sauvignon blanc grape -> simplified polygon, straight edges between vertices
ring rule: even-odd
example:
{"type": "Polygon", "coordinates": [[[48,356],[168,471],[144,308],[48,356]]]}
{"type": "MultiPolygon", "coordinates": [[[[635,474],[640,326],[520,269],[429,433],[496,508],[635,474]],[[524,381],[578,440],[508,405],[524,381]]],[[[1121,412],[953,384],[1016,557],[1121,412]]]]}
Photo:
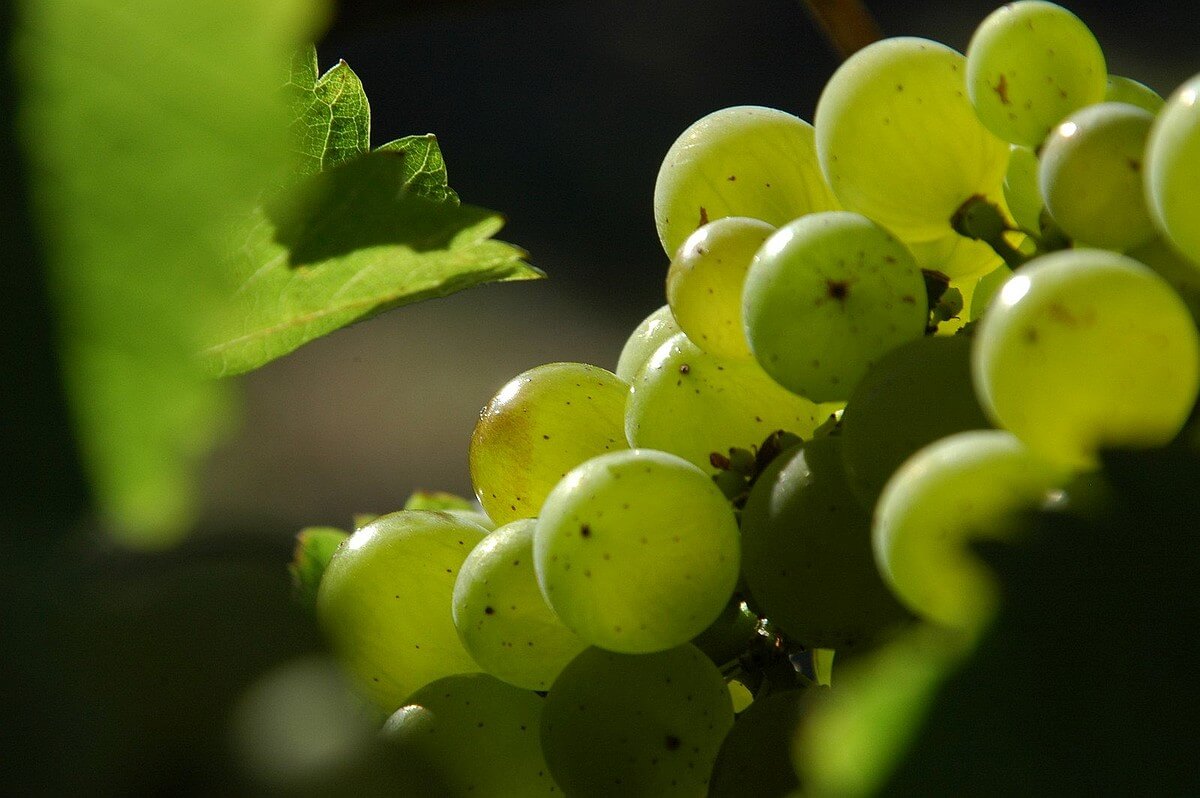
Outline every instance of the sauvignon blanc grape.
{"type": "Polygon", "coordinates": [[[586,650],[567,666],[550,690],[542,718],[542,745],[553,776],[567,795],[582,798],[665,798],[672,796],[703,798],[719,747],[734,720],[729,692],[717,667],[694,646],[687,645],[655,654],[641,655],[618,654],[594,648],[586,650]]]}
{"type": "Polygon", "coordinates": [[[498,524],[536,516],[546,495],[566,472],[596,454],[626,448],[623,431],[627,384],[605,369],[578,363],[551,363],[528,370],[507,383],[482,411],[472,435],[469,452],[470,473],[475,492],[488,515],[498,524]]]}
{"type": "Polygon", "coordinates": [[[686,642],[704,631],[726,607],[736,583],[740,559],[738,526],[729,502],[708,476],[692,464],[664,452],[636,449],[598,456],[569,473],[552,491],[538,520],[534,538],[534,558],[539,584],[547,601],[566,626],[590,644],[617,651],[634,653],[660,651],[686,642]]]}
{"type": "Polygon", "coordinates": [[[654,212],[659,238],[667,255],[672,258],[685,239],[701,225],[729,216],[751,217],[777,226],[809,212],[837,209],[838,205],[826,184],[816,158],[812,125],[786,112],[757,106],[738,106],[715,111],[691,125],[668,150],[658,174],[654,194],[654,212]]]}
{"type": "Polygon", "coordinates": [[[1130,104],[1141,108],[1153,114],[1157,114],[1164,105],[1165,101],[1156,91],[1141,83],[1125,77],[1114,75],[1109,75],[1104,100],[1108,102],[1118,102],[1130,104]]]}
{"type": "Polygon", "coordinates": [[[770,694],[754,701],[747,710],[737,717],[718,754],[711,780],[709,798],[743,798],[748,795],[757,798],[786,798],[800,785],[792,766],[791,743],[799,724],[807,693],[802,690],[788,690],[770,694]]]}
{"type": "Polygon", "coordinates": [[[1009,163],[1003,186],[1006,203],[1018,227],[1031,233],[1038,234],[1041,228],[1041,214],[1044,204],[1038,181],[1039,162],[1037,154],[1030,148],[1017,145],[1011,145],[1009,163]]]}
{"type": "Polygon", "coordinates": [[[749,346],[764,370],[785,388],[819,402],[845,400],[870,365],[895,346],[923,335],[928,314],[924,280],[910,252],[887,231],[859,214],[844,211],[809,215],[778,229],[755,256],[746,279],[743,309],[749,346]]]}
{"type": "Polygon", "coordinates": [[[616,376],[627,383],[631,383],[641,368],[661,344],[681,331],[668,305],[663,305],[644,319],[635,329],[622,348],[615,371],[616,376]]]}
{"type": "Polygon", "coordinates": [[[1156,119],[1147,143],[1145,163],[1147,202],[1160,229],[1183,255],[1200,265],[1200,191],[1196,190],[1200,183],[1200,74],[1185,83],[1172,94],[1156,119]]]}
{"type": "Polygon", "coordinates": [[[474,548],[462,566],[454,588],[452,609],[454,622],[464,646],[480,666],[492,675],[517,686],[533,690],[547,690],[560,670],[587,645],[566,628],[545,602],[537,582],[533,554],[534,519],[520,519],[496,530],[474,548]]]}
{"type": "Polygon", "coordinates": [[[481,527],[443,512],[410,510],[386,515],[357,530],[336,552],[322,578],[317,601],[317,615],[340,661],[366,695],[387,712],[395,711],[413,691],[443,676],[480,670],[461,644],[449,611],[456,573],[473,547],[486,535],[481,527]]]}

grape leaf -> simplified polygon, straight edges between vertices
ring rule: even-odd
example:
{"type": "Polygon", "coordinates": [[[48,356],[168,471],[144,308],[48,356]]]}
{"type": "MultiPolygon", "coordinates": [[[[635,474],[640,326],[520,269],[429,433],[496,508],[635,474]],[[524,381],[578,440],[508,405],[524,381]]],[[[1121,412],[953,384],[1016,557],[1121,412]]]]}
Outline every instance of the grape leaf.
{"type": "Polygon", "coordinates": [[[207,381],[193,358],[228,289],[219,270],[230,217],[245,215],[284,167],[288,116],[279,88],[279,75],[297,45],[312,34],[318,5],[310,0],[86,0],[26,1],[12,42],[21,90],[24,139],[37,216],[61,332],[64,378],[86,468],[100,508],[119,538],[136,545],[165,545],[189,526],[196,508],[195,471],[201,457],[227,423],[227,387],[207,381]]]}
{"type": "Polygon", "coordinates": [[[415,167],[414,156],[426,157],[432,150],[419,148],[382,150],[305,179],[284,200],[264,208],[247,225],[244,242],[231,263],[240,281],[229,323],[201,355],[213,375],[222,376],[251,370],[337,328],[398,306],[443,295],[486,281],[533,279],[543,275],[523,261],[524,251],[491,238],[503,225],[503,219],[491,211],[455,203],[430,201],[427,191],[436,194],[432,156],[415,167]]]}
{"type": "Polygon", "coordinates": [[[296,175],[301,177],[317,173],[368,152],[370,148],[370,108],[362,82],[343,59],[318,79],[318,61],[315,46],[310,46],[298,52],[293,58],[290,79],[287,88],[291,101],[293,119],[290,129],[297,150],[296,175]]]}

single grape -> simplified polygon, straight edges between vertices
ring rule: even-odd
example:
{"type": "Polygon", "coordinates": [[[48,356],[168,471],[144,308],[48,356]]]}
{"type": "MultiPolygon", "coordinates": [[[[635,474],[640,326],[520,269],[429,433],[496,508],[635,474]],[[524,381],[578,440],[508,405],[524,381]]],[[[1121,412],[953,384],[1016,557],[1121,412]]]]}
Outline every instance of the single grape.
{"type": "Polygon", "coordinates": [[[577,363],[551,363],[528,370],[507,383],[481,412],[470,442],[469,465],[474,490],[489,517],[499,524],[537,515],[548,492],[572,468],[599,453],[626,448],[623,432],[628,385],[612,373],[598,367],[577,363]]]}
{"type": "Polygon", "coordinates": [[[871,364],[893,347],[923,335],[928,315],[924,280],[911,254],[895,237],[865,217],[847,211],[808,215],[779,229],[755,256],[747,276],[743,300],[747,336],[756,359],[768,374],[787,389],[819,402],[845,400],[871,364]]]}
{"type": "Polygon", "coordinates": [[[1068,236],[1098,247],[1123,251],[1147,242],[1156,234],[1145,201],[1142,181],[1143,153],[1154,116],[1143,109],[1120,103],[1099,103],[1075,112],[1055,128],[1043,146],[1038,177],[1041,194],[1053,219],[1068,236]]]}
{"type": "Polygon", "coordinates": [[[615,373],[619,378],[627,383],[632,383],[638,372],[663,342],[677,334],[681,331],[671,312],[669,305],[663,305],[644,319],[626,341],[620,354],[615,373]]]}
{"type": "Polygon", "coordinates": [[[672,258],[685,239],[700,226],[728,216],[750,217],[777,226],[809,212],[837,209],[838,205],[823,178],[816,157],[812,126],[787,112],[756,106],[739,106],[719,110],[705,116],[685,130],[667,152],[657,177],[654,194],[654,212],[659,238],[667,255],[672,258]]]}
{"type": "Polygon", "coordinates": [[[966,51],[966,86],[979,118],[990,130],[1005,141],[1037,149],[1051,129],[1073,111],[1103,100],[1107,85],[1107,71],[1103,52],[1090,30],[1078,17],[1057,4],[1035,0],[1020,0],[997,8],[977,27],[966,51]]]}
{"type": "Polygon", "coordinates": [[[542,598],[534,567],[533,547],[534,519],[522,519],[510,523],[490,534],[474,548],[463,564],[454,588],[452,609],[454,622],[465,648],[486,672],[508,683],[531,690],[547,690],[559,671],[587,645],[564,626],[542,598]]]}
{"type": "Polygon", "coordinates": [[[1100,448],[1157,446],[1171,440],[1181,428],[1197,398],[1199,343],[1191,317],[1179,296],[1154,272],[1129,258],[1102,250],[1079,249],[1054,253],[1027,263],[1003,285],[976,332],[972,366],[977,395],[991,418],[1043,456],[1081,467],[1094,466],[1100,448]]]}
{"type": "Polygon", "coordinates": [[[841,442],[836,436],[812,440],[777,457],[758,479],[742,512],[743,574],[756,607],[788,636],[805,647],[850,650],[870,644],[879,634],[905,621],[908,615],[881,580],[872,554],[870,517],[849,490],[842,463],[841,442]]]}
{"type": "Polygon", "coordinates": [[[848,403],[842,417],[841,449],[846,469],[847,482],[864,507],[871,510],[884,486],[899,466],[920,448],[955,432],[992,427],[975,397],[970,364],[971,342],[966,336],[939,337],[922,338],[900,346],[882,358],[865,376],[848,403]]]}
{"type": "Polygon", "coordinates": [[[1173,93],[1156,119],[1148,140],[1145,155],[1145,166],[1147,203],[1159,228],[1179,251],[1195,263],[1200,264],[1200,192],[1200,109],[1200,74],[1186,82],[1173,93]]]}
{"type": "Polygon", "coordinates": [[[775,229],[764,222],[744,217],[727,217],[700,227],[687,238],[673,259],[667,276],[666,291],[670,308],[681,329],[703,350],[720,357],[751,358],[743,327],[741,298],[746,272],[755,253],[775,229]]]}
{"type": "Polygon", "coordinates": [[[877,563],[888,584],[914,612],[934,622],[955,628],[973,629],[992,616],[998,595],[996,582],[987,566],[969,549],[970,542],[981,539],[1010,539],[1018,533],[1021,513],[1037,509],[1051,491],[1064,486],[1070,474],[1066,469],[1038,456],[1007,431],[977,430],[954,434],[924,448],[908,459],[887,483],[877,503],[872,536],[877,563]]]}
{"type": "Polygon", "coordinates": [[[616,651],[635,653],[661,651],[684,643],[703,632],[727,605],[737,580],[740,555],[737,523],[730,504],[708,475],[680,458],[660,451],[634,449],[598,456],[570,472],[551,492],[536,525],[533,548],[538,582],[547,601],[565,625],[590,644],[616,651]]]}
{"type": "Polygon", "coordinates": [[[1044,203],[1038,181],[1039,163],[1038,156],[1032,149],[1018,145],[1011,145],[1009,163],[1003,185],[1005,200],[1018,227],[1030,233],[1039,234],[1041,227],[1041,215],[1044,203]]]}
{"type": "Polygon", "coordinates": [[[641,655],[618,654],[594,648],[586,650],[568,665],[551,688],[542,717],[542,744],[552,775],[567,795],[580,798],[664,798],[671,796],[703,798],[720,744],[734,721],[730,695],[718,668],[694,646],[687,645],[655,654],[641,655]]]}
{"type": "Polygon", "coordinates": [[[1164,105],[1165,101],[1158,93],[1144,84],[1125,77],[1109,74],[1104,101],[1125,103],[1139,107],[1153,114],[1157,114],[1164,105]]]}
{"type": "Polygon", "coordinates": [[[407,777],[405,786],[413,787],[415,795],[436,795],[448,798],[477,798],[484,796],[523,798],[527,796],[563,794],[551,777],[541,749],[540,726],[545,699],[484,674],[468,674],[441,678],[409,696],[407,704],[391,716],[383,728],[383,736],[395,749],[407,777]],[[427,780],[432,778],[438,786],[434,791],[427,780]]]}
{"type": "Polygon", "coordinates": [[[748,449],[758,445],[772,432],[782,429],[806,438],[827,415],[818,405],[781,387],[753,360],[720,358],[702,351],[682,333],[663,344],[634,380],[627,407],[625,433],[630,445],[671,452],[703,469],[710,469],[710,455],[714,452],[725,454],[733,447],[748,449]]]}
{"type": "Polygon", "coordinates": [[[815,115],[817,149],[822,169],[835,195],[845,208],[868,216],[906,241],[927,241],[951,234],[951,217],[969,199],[977,195],[999,200],[1008,156],[1008,146],[981,125],[964,91],[964,57],[944,45],[929,40],[903,37],[886,39],[857,51],[840,66],[823,89],[815,115]]]}
{"type": "Polygon", "coordinates": [[[340,661],[362,691],[387,713],[396,710],[412,692],[443,676],[480,670],[459,640],[449,610],[456,574],[470,551],[485,535],[483,528],[443,512],[410,510],[386,515],[355,531],[333,556],[322,578],[317,600],[317,616],[340,661]]]}
{"type": "Polygon", "coordinates": [[[743,798],[748,795],[757,798],[784,798],[800,786],[792,764],[792,740],[797,730],[807,694],[805,690],[789,690],[770,694],[756,701],[744,712],[737,717],[718,754],[711,780],[709,798],[743,798]]]}

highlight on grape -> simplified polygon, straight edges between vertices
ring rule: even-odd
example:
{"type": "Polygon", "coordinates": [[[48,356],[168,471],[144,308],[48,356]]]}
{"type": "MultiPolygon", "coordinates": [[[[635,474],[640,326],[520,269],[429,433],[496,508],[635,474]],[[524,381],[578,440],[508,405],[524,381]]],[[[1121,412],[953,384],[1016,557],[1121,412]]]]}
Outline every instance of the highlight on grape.
{"type": "Polygon", "coordinates": [[[686,129],[666,154],[653,191],[655,223],[666,255],[665,305],[650,312],[609,366],[552,362],[518,375],[485,403],[468,456],[477,504],[449,496],[417,497],[406,509],[361,523],[320,566],[299,573],[316,592],[317,617],[347,675],[386,721],[383,734],[411,774],[451,796],[768,796],[873,794],[904,755],[909,733],[933,692],[973,647],[1003,606],[996,575],[977,544],[1021,540],[1029,512],[1088,499],[1074,490],[1102,473],[1104,451],[1166,446],[1194,416],[1200,384],[1200,75],[1164,99],[1140,83],[1109,73],[1099,43],[1080,18],[1053,3],[1024,0],[997,9],[980,24],[964,55],[938,42],[909,37],[880,40],[852,54],[828,81],[811,124],[783,110],[746,106],[716,110],[686,129]],[[871,727],[872,710],[887,704],[890,721],[871,727]]]}

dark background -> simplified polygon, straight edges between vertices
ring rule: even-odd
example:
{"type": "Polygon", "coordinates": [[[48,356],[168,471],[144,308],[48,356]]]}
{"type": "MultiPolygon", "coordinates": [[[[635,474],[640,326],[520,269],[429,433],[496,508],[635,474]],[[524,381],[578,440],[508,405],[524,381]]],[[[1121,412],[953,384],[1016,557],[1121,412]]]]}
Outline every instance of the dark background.
{"type": "MultiPolygon", "coordinates": [[[[477,411],[508,378],[539,363],[574,359],[612,368],[627,333],[660,303],[667,260],[655,236],[650,200],[660,159],[677,135],[703,114],[735,103],[772,105],[810,119],[821,87],[839,62],[797,0],[713,0],[399,3],[345,2],[319,45],[323,68],[344,57],[362,78],[373,107],[373,144],[424,131],[439,135],[453,186],[466,202],[501,210],[510,218],[502,237],[526,248],[550,280],[485,287],[402,310],[331,335],[247,377],[241,431],[214,456],[206,480],[204,519],[193,540],[177,551],[153,556],[116,552],[93,540],[58,542],[87,503],[57,384],[50,320],[35,242],[28,238],[23,172],[12,134],[13,93],[7,70],[2,72],[4,240],[0,244],[11,330],[0,343],[5,372],[4,437],[14,468],[3,484],[7,535],[0,539],[0,678],[6,701],[0,721],[0,794],[226,795],[232,776],[226,731],[230,703],[268,666],[320,646],[309,619],[289,603],[285,567],[295,529],[313,523],[348,524],[351,513],[395,510],[416,487],[469,491],[465,450],[477,411]]],[[[1096,31],[1114,72],[1144,81],[1164,94],[1200,68],[1191,5],[1096,2],[1067,3],[1096,31]]],[[[886,34],[930,36],[961,49],[992,2],[872,2],[886,34]]],[[[0,2],[0,23],[8,23],[10,7],[0,2]]]]}

